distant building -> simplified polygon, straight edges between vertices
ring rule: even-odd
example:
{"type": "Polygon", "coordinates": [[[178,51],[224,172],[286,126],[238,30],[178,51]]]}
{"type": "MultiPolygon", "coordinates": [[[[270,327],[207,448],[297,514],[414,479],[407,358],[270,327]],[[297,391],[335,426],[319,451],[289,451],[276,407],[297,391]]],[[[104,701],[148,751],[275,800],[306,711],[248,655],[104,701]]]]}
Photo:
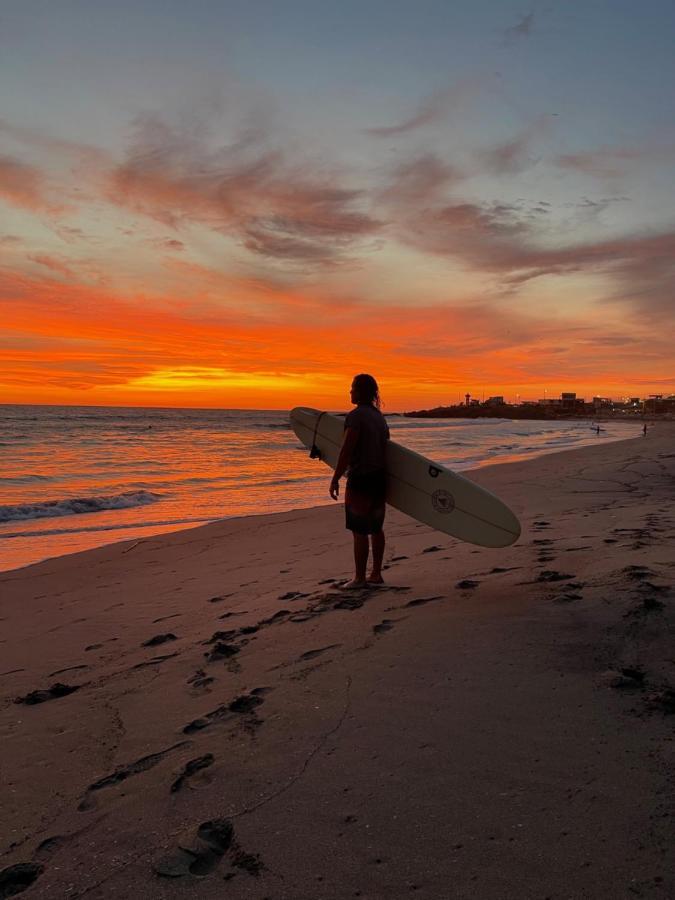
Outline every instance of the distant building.
{"type": "Polygon", "coordinates": [[[665,396],[661,394],[655,394],[649,396],[644,402],[644,412],[651,414],[671,414],[675,413],[675,395],[665,396]]]}
{"type": "Polygon", "coordinates": [[[494,396],[489,398],[485,401],[485,405],[490,406],[495,406],[504,405],[504,396],[494,396]]]}
{"type": "Polygon", "coordinates": [[[575,392],[563,392],[561,395],[561,405],[564,410],[569,411],[574,411],[577,403],[577,396],[575,392]]]}

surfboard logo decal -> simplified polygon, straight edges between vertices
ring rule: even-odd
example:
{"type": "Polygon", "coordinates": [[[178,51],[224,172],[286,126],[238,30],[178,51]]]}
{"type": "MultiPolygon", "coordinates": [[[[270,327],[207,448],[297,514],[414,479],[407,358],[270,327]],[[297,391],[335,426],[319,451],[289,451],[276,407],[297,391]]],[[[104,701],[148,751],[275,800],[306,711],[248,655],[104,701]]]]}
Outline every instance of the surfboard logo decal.
{"type": "Polygon", "coordinates": [[[432,504],[435,510],[440,513],[449,513],[453,511],[455,507],[455,501],[453,495],[447,491],[442,489],[434,491],[431,495],[432,504]]]}

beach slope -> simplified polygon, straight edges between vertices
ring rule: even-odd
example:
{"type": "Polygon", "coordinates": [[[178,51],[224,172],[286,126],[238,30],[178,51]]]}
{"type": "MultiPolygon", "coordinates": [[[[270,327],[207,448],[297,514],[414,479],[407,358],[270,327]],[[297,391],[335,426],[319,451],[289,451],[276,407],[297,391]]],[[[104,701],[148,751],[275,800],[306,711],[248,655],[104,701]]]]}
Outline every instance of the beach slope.
{"type": "Polygon", "coordinates": [[[233,898],[288,900],[347,898],[602,898],[675,897],[673,762],[675,707],[674,595],[675,559],[675,427],[664,423],[642,438],[544,456],[532,461],[481,469],[470,476],[503,498],[522,519],[523,535],[513,547],[491,551],[456,541],[389,510],[386,585],[382,590],[344,592],[336,586],[351,573],[351,541],[339,506],[238,519],[71,555],[0,575],[0,738],[2,749],[2,802],[0,806],[0,897],[24,889],[30,898],[233,898]]]}

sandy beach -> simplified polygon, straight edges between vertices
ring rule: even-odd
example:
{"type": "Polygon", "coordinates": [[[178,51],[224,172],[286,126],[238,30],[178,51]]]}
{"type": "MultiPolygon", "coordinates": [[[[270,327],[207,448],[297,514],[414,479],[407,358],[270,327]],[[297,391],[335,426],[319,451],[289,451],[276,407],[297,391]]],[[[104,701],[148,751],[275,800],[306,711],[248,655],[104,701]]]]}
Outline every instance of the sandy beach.
{"type": "Polygon", "coordinates": [[[675,656],[672,582],[675,575],[675,424],[663,422],[642,438],[543,456],[536,460],[481,469],[470,476],[506,500],[522,520],[523,536],[508,550],[483,550],[429,529],[393,510],[387,511],[386,589],[343,593],[335,586],[351,574],[351,537],[343,528],[342,505],[243,518],[62,557],[0,575],[0,721],[2,802],[0,806],[0,897],[63,898],[220,898],[286,900],[453,898],[562,900],[675,896],[674,772],[675,656]]]}

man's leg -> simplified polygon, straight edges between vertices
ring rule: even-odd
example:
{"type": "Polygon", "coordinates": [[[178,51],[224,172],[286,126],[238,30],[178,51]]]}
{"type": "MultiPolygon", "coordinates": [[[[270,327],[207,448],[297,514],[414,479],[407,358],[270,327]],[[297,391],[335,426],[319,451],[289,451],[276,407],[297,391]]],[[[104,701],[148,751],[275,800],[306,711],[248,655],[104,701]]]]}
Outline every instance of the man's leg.
{"type": "Polygon", "coordinates": [[[382,564],[384,555],[385,543],[385,536],[383,530],[372,534],[371,538],[373,555],[372,564],[372,570],[368,580],[372,582],[382,583],[382,564]]]}
{"type": "Polygon", "coordinates": [[[368,535],[361,534],[353,532],[354,544],[354,551],[355,573],[354,581],[358,583],[363,583],[366,579],[366,571],[369,553],[369,544],[368,535]]]}

